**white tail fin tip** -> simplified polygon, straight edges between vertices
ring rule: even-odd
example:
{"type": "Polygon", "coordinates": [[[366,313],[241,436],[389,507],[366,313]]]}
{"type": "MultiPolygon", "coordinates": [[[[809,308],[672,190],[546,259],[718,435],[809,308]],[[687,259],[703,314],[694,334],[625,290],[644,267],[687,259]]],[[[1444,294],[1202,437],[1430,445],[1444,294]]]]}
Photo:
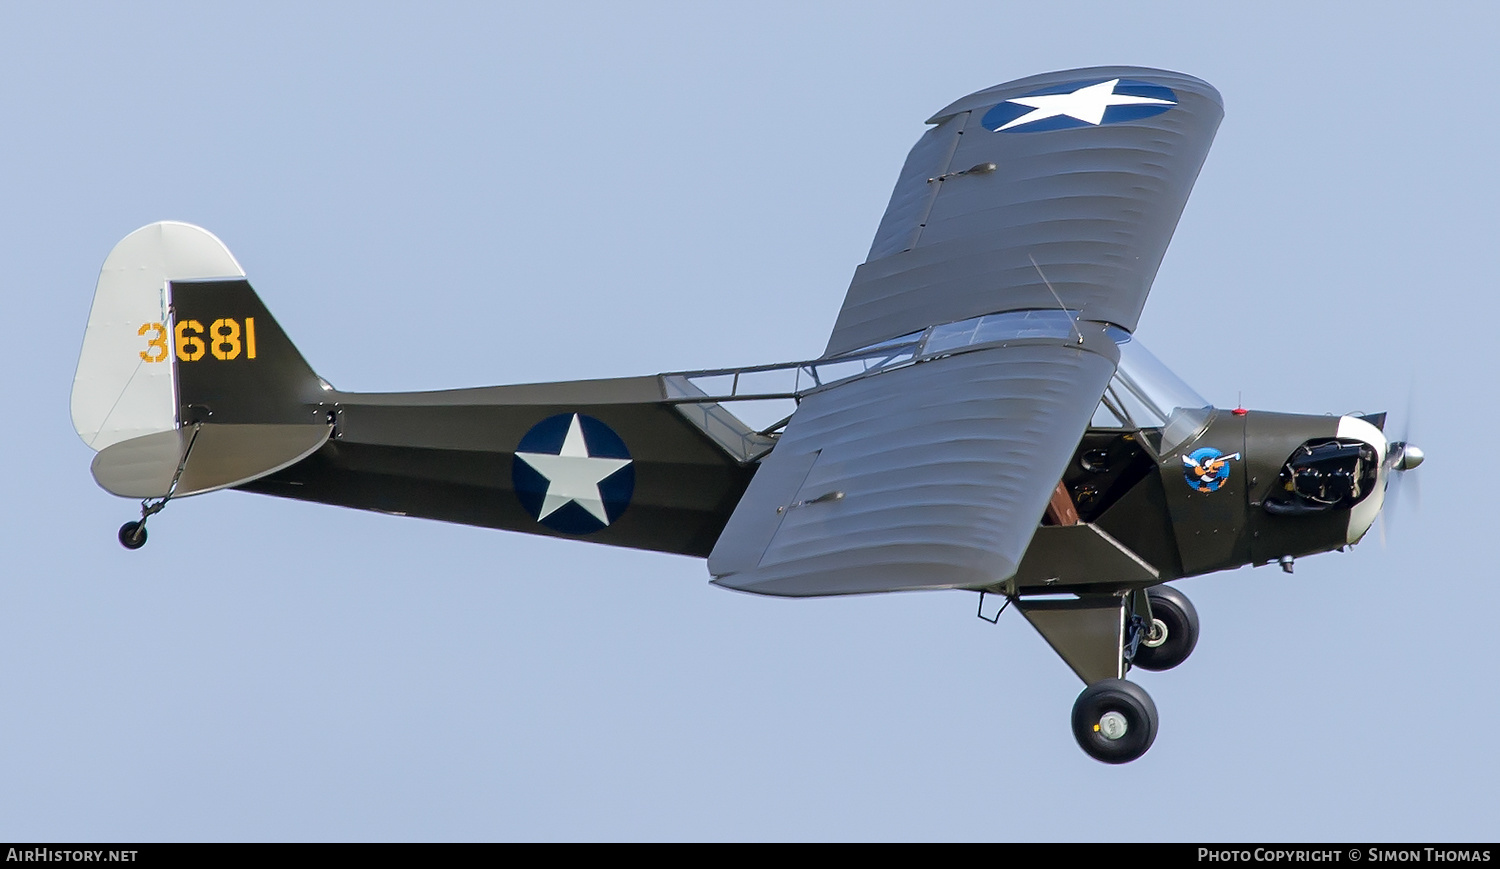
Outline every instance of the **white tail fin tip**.
{"type": "Polygon", "coordinates": [[[71,405],[75,431],[95,451],[128,439],[175,428],[177,413],[173,376],[169,281],[244,277],[244,271],[224,244],[210,232],[191,224],[166,220],[143,227],[124,237],[107,256],[96,288],[73,386],[71,405]]]}

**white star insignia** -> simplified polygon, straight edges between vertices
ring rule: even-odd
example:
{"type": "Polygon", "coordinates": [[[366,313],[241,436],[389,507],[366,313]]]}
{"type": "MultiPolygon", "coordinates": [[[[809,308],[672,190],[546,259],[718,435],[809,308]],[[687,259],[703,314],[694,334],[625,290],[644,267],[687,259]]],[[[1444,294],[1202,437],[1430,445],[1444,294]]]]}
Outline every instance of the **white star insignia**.
{"type": "Polygon", "coordinates": [[[1107,107],[1121,105],[1175,105],[1175,101],[1156,98],[1135,96],[1113,93],[1121,79],[1116,79],[1093,85],[1085,86],[1069,93],[1032,96],[1011,99],[1006,102],[1028,107],[1034,110],[997,128],[997,132],[1003,130],[1063,115],[1094,125],[1100,125],[1107,107]]]}
{"type": "Polygon", "coordinates": [[[582,433],[579,416],[575,412],[559,454],[520,452],[515,454],[548,480],[548,488],[537,521],[544,519],[568,503],[576,503],[606,526],[610,525],[598,484],[629,464],[632,460],[590,456],[582,433]]]}

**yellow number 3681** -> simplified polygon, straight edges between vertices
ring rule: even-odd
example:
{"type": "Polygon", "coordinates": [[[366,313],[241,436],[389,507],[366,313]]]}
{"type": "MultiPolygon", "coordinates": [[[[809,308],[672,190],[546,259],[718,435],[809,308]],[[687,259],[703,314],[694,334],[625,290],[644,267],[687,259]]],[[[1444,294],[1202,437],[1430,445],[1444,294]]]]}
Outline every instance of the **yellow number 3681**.
{"type": "MultiPolygon", "coordinates": [[[[196,362],[208,354],[222,361],[236,360],[243,354],[246,359],[256,359],[256,340],[254,318],[248,317],[243,319],[243,329],[239,320],[231,318],[216,319],[206,331],[198,320],[186,320],[178,322],[175,327],[175,346],[177,358],[184,362],[196,362]]],[[[144,337],[153,332],[147,343],[147,348],[139,353],[143,362],[154,363],[166,361],[169,356],[166,327],[160,323],[141,324],[137,334],[144,337]]]]}

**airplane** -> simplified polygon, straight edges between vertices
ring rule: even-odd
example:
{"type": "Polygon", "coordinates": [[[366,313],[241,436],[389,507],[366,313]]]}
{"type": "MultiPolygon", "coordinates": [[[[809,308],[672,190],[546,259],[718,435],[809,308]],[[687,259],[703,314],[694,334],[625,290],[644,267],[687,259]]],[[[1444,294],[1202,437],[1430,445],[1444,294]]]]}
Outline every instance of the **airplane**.
{"type": "Polygon", "coordinates": [[[1170,670],[1191,655],[1201,631],[1193,604],[1167,581],[1272,562],[1291,572],[1295,558],[1357,544],[1380,515],[1389,482],[1425,459],[1418,446],[1385,436],[1385,415],[1307,415],[1215,408],[1159,362],[1131,333],[1224,112],[1218,91],[1188,74],[1136,67],[1097,67],[1045,73],[974,92],[936,112],[905,162],[865,263],[858,265],[823,354],[798,362],[609,379],[385,394],[343,393],[316,374],[265,306],[226,246],[204,228],[162,221],[129,233],[106,258],[96,289],[72,391],[72,421],[95,456],[90,470],[106,492],[141,501],[140,515],[117,532],[127,550],[146,544],[146,521],[176,499],[228,488],[305,501],[706,558],[713,584],[753,594],[799,597],[942,589],[977,592],[982,619],[987,598],[1016,608],[1084,682],[1070,719],[1075,739],[1088,756],[1113,765],[1142,757],[1157,736],[1158,710],[1128,672],[1170,670]],[[743,408],[783,402],[774,422],[750,424],[743,408]]]}

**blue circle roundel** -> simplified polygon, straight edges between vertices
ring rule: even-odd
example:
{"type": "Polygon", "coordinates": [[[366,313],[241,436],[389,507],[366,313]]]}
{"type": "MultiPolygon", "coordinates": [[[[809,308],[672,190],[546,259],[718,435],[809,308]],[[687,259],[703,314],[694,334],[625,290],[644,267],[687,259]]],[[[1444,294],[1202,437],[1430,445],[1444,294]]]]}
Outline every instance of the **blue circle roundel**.
{"type": "Polygon", "coordinates": [[[581,413],[555,415],[535,424],[522,438],[516,449],[512,471],[515,493],[526,511],[542,525],[565,534],[581,535],[593,533],[611,525],[623,514],[634,492],[634,463],[623,440],[603,422],[581,413]]]}

